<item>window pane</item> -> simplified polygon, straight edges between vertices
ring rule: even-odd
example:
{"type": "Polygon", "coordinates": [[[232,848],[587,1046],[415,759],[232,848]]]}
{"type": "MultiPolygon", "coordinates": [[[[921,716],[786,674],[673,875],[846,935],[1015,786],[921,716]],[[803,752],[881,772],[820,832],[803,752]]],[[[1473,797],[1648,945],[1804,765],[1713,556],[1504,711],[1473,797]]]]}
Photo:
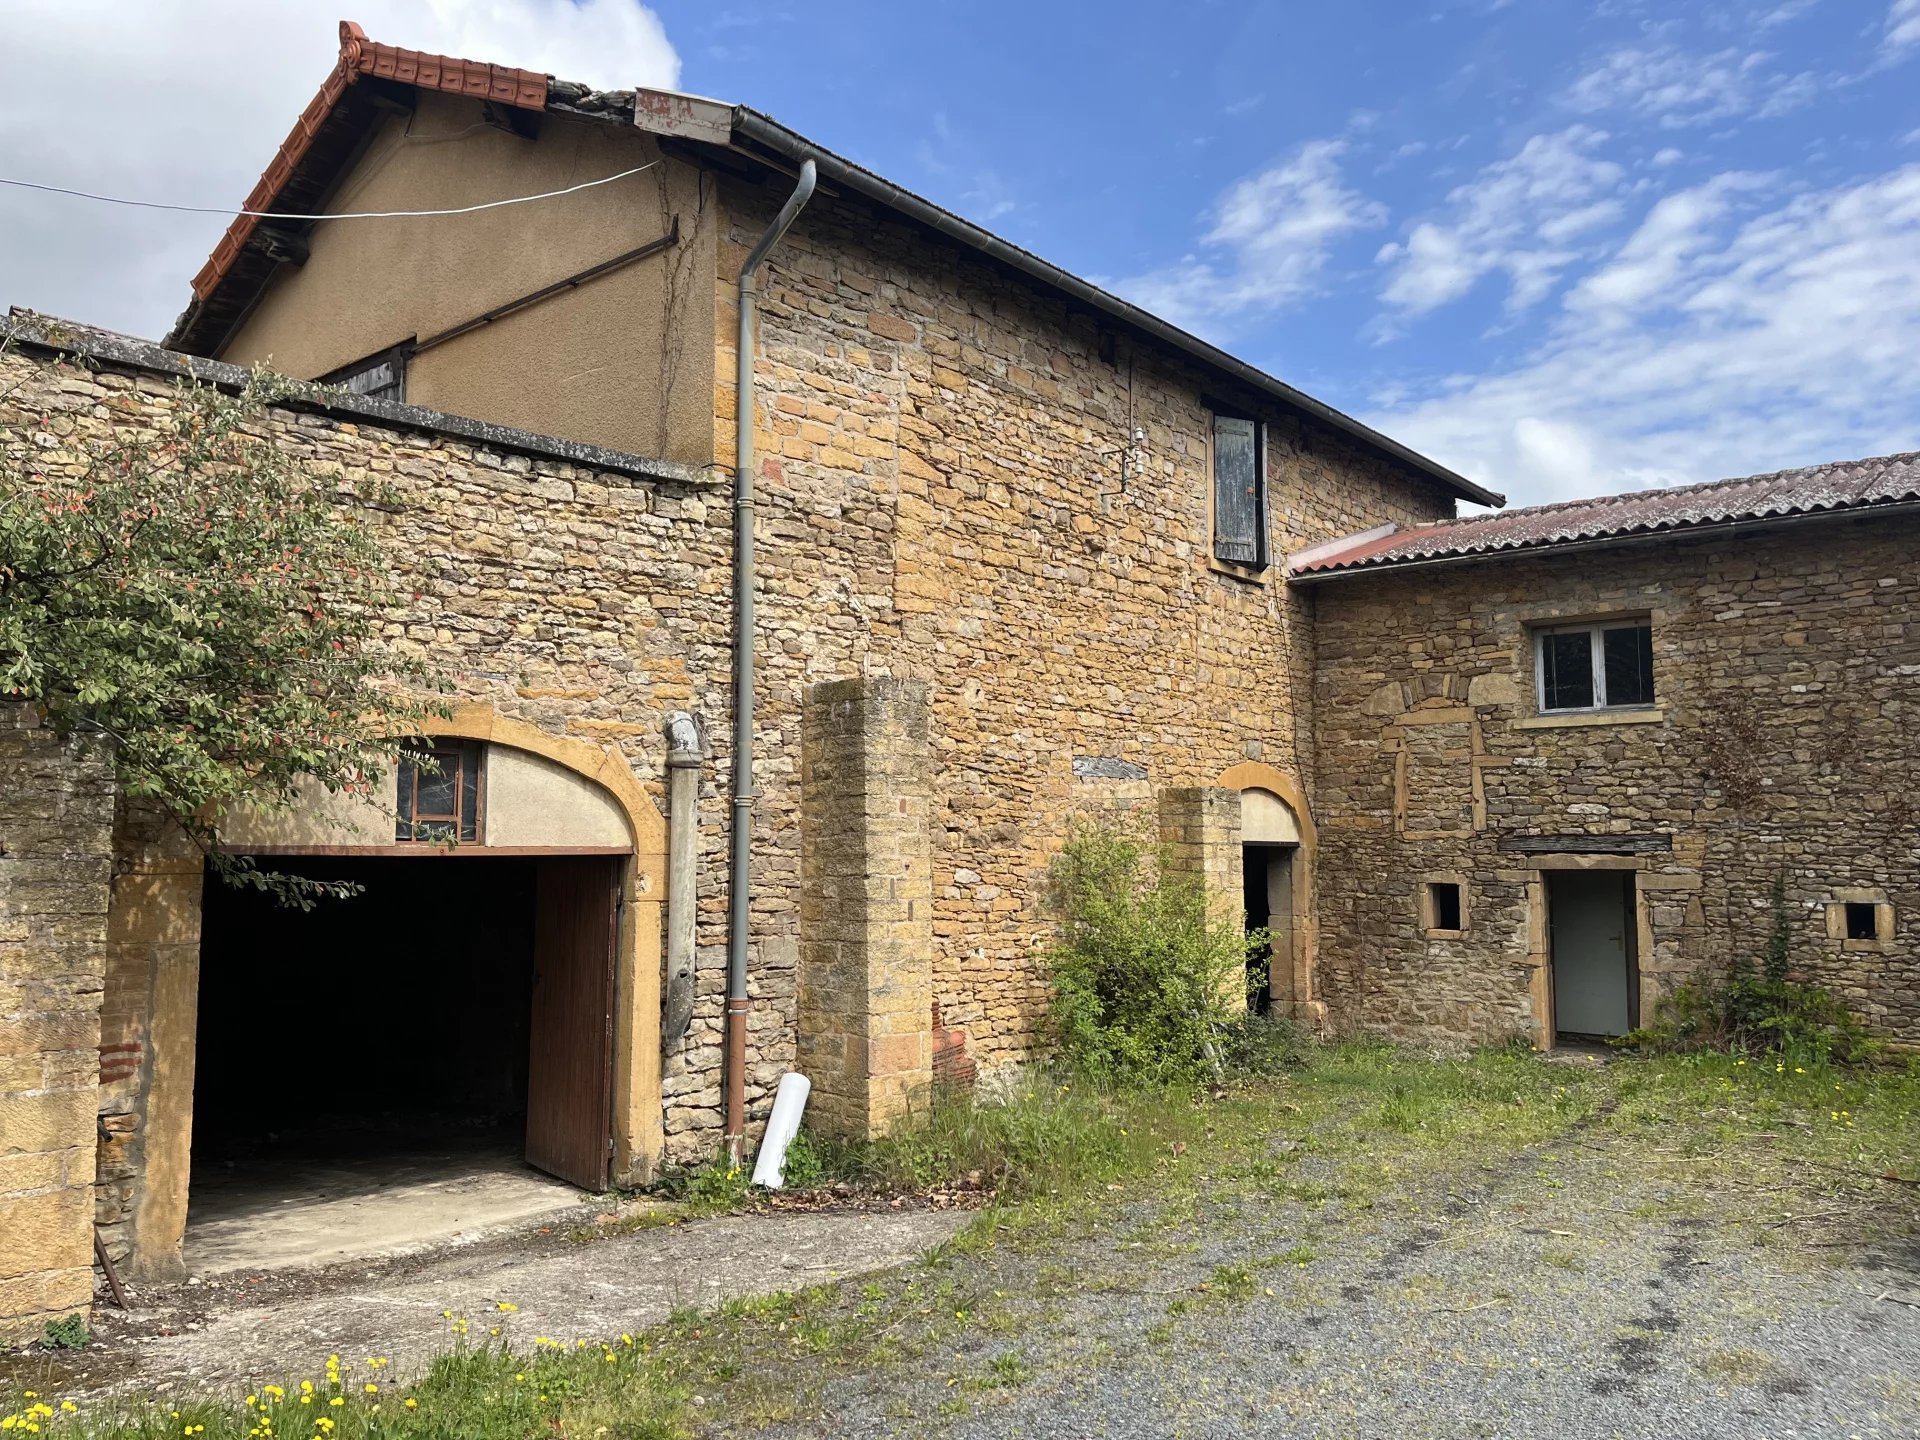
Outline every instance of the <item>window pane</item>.
{"type": "Polygon", "coordinates": [[[437,768],[430,773],[423,768],[419,776],[415,814],[415,820],[448,819],[454,818],[457,787],[460,773],[460,756],[456,753],[434,752],[437,768]]]}
{"type": "Polygon", "coordinates": [[[479,769],[478,756],[474,751],[463,752],[460,773],[461,806],[458,839],[463,842],[478,843],[478,801],[479,769]]]}
{"type": "Polygon", "coordinates": [[[1610,706],[1651,704],[1654,700],[1650,625],[1606,629],[1603,636],[1605,703],[1610,706]]]}
{"type": "Polygon", "coordinates": [[[1591,708],[1594,704],[1590,632],[1580,631],[1542,636],[1541,651],[1543,707],[1549,710],[1583,708],[1591,708]]]}
{"type": "Polygon", "coordinates": [[[1264,561],[1260,532],[1261,503],[1257,447],[1257,426],[1253,421],[1221,416],[1215,418],[1214,469],[1214,555],[1220,560],[1256,566],[1264,561]]]}

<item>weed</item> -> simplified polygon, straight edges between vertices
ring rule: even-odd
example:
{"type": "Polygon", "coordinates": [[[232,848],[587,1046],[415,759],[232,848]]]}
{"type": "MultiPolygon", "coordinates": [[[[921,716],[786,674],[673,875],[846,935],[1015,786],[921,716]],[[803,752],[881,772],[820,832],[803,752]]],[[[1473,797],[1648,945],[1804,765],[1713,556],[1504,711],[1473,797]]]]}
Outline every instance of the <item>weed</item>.
{"type": "Polygon", "coordinates": [[[45,1322],[42,1344],[51,1349],[78,1349],[88,1345],[92,1337],[84,1314],[77,1313],[45,1322]]]}

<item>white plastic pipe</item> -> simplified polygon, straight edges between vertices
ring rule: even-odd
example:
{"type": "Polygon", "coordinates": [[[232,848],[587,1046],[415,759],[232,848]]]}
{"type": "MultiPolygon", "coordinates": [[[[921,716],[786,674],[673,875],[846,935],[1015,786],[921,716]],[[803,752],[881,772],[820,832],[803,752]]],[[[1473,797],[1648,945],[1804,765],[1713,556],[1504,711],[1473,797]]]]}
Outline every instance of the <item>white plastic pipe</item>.
{"type": "Polygon", "coordinates": [[[811,1087],[810,1079],[797,1072],[788,1072],[781,1079],[753,1171],[752,1183],[773,1190],[784,1189],[783,1167],[787,1150],[799,1129],[811,1087]]]}

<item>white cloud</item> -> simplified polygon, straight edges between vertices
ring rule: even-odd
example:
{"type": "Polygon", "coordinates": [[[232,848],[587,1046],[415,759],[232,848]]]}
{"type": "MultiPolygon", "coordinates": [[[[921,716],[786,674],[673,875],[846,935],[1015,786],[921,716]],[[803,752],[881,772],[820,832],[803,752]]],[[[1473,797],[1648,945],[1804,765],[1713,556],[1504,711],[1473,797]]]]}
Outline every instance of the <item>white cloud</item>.
{"type": "Polygon", "coordinates": [[[1893,0],[1885,25],[1883,52],[1890,57],[1897,57],[1920,45],[1920,0],[1893,0]]]}
{"type": "Polygon", "coordinates": [[[1756,215],[1758,178],[1734,173],[1658,202],[1605,266],[1572,292],[1541,345],[1508,370],[1456,377],[1383,399],[1371,421],[1455,468],[1528,503],[1648,485],[1691,482],[1858,455],[1920,448],[1912,361],[1920,339],[1920,165],[1913,165],[1824,192],[1771,198],[1772,209],[1756,215]]]}
{"type": "Polygon", "coordinates": [[[1384,224],[1385,208],[1344,185],[1339,164],[1345,145],[1332,139],[1307,142],[1283,161],[1230,187],[1215,205],[1209,230],[1201,237],[1202,254],[1186,256],[1177,264],[1112,283],[1120,293],[1177,324],[1223,334],[1314,292],[1335,242],[1350,232],[1384,224]]]}
{"type": "Polygon", "coordinates": [[[1690,54],[1674,46],[1629,47],[1616,49],[1579,77],[1564,97],[1567,105],[1578,113],[1624,112],[1674,128],[1748,115],[1776,116],[1805,104],[1817,94],[1818,82],[1811,74],[1781,75],[1768,70],[1769,53],[1730,48],[1706,55],[1690,54]]]}
{"type": "MultiPolygon", "coordinates": [[[[538,70],[610,88],[677,84],[679,61],[654,12],[631,0],[357,0],[347,7],[330,0],[14,0],[5,17],[13,52],[33,62],[14,65],[0,94],[0,150],[9,176],[128,197],[206,206],[240,204],[323,79],[338,52],[338,20],[345,9],[378,41],[538,70]]],[[[157,338],[188,299],[188,284],[227,224],[219,217],[167,214],[9,189],[0,237],[0,307],[11,303],[157,338]]]]}
{"type": "Polygon", "coordinates": [[[1508,311],[1524,310],[1548,295],[1564,267],[1579,257],[1573,243],[1618,216],[1622,167],[1592,154],[1607,134],[1582,125],[1559,132],[1531,137],[1517,153],[1490,166],[1449,194],[1444,218],[1417,223],[1404,240],[1381,247],[1376,260],[1392,269],[1380,297],[1402,314],[1419,315],[1459,298],[1484,276],[1501,270],[1508,276],[1508,311]]]}

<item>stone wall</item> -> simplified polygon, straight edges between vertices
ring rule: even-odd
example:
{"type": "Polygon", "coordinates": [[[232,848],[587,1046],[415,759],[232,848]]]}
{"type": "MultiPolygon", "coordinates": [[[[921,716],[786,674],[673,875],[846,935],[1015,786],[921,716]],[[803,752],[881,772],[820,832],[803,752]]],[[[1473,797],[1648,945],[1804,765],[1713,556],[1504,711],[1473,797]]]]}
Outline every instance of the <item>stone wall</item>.
{"type": "MultiPolygon", "coordinates": [[[[802,751],[802,696],[818,682],[871,672],[926,680],[931,708],[934,992],[947,1026],[965,1030],[983,1067],[1001,1067],[1028,1055],[1049,1002],[1037,956],[1053,932],[1039,898],[1046,868],[1079,809],[1113,803],[1123,790],[1212,784],[1234,763],[1259,759],[1304,780],[1311,758],[1310,606],[1276,579],[1253,583],[1210,566],[1208,451],[1214,401],[1269,417],[1274,552],[1279,554],[1388,520],[1410,523],[1453,513],[1441,487],[1218,381],[945,243],[843,198],[818,197],[803,213],[764,270],[757,397],[762,593],[755,899],[757,1019],[790,1016],[802,831],[793,774],[802,751]]],[[[717,300],[716,454],[732,453],[733,273],[784,193],[726,183],[717,300]]]]}
{"type": "Polygon", "coordinates": [[[0,703],[0,1238],[0,1346],[38,1339],[47,1320],[85,1310],[91,1304],[97,1077],[114,802],[110,768],[98,751],[62,743],[26,705],[0,703]]]}
{"type": "Polygon", "coordinates": [[[1546,976],[1542,878],[1551,868],[1581,864],[1633,871],[1643,1014],[1684,974],[1763,954],[1776,876],[1785,872],[1796,968],[1839,991],[1879,1034],[1920,1044],[1920,754],[1912,740],[1920,725],[1920,574],[1911,562],[1920,533],[1911,518],[1805,521],[1766,535],[1679,539],[1563,556],[1517,557],[1339,579],[1313,585],[1319,653],[1316,811],[1319,824],[1320,987],[1337,1024],[1405,1039],[1485,1041],[1539,1033],[1546,976]],[[1653,711],[1594,717],[1537,716],[1530,625],[1629,614],[1651,614],[1657,703],[1653,711]],[[1468,928],[1460,936],[1427,933],[1420,920],[1421,884],[1457,875],[1467,883],[1468,928]],[[1832,927],[1846,899],[1890,903],[1891,933],[1884,941],[1848,941],[1832,927]],[[1584,836],[1612,854],[1539,859],[1516,850],[1555,836],[1584,836]]]}
{"type": "Polygon", "coordinates": [[[931,897],[928,830],[930,789],[927,686],[919,681],[857,677],[818,686],[806,698],[803,724],[801,945],[797,1034],[799,1067],[813,1082],[808,1121],[832,1133],[863,1140],[885,1134],[908,1110],[925,1107],[932,1076],[931,897]]]}

